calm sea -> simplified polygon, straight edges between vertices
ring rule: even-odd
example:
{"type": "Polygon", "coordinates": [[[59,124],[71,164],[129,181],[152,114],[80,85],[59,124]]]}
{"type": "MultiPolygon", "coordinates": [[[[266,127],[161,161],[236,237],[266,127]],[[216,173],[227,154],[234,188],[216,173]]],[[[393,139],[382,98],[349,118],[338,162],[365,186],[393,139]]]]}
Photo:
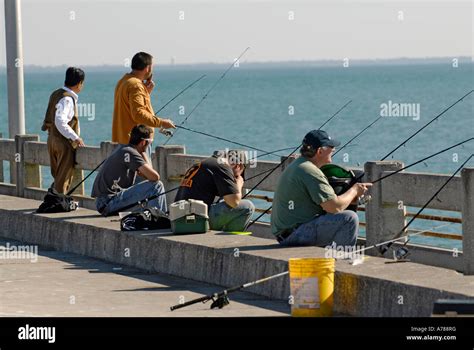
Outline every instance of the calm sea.
{"type": "MultiPolygon", "coordinates": [[[[348,68],[302,64],[298,66],[284,65],[254,65],[250,67],[243,65],[232,69],[191,116],[185,126],[270,151],[297,145],[307,131],[317,128],[328,118],[349,100],[354,101],[323,129],[344,143],[378,117],[384,107],[393,107],[387,109],[388,114],[356,140],[345,151],[337,155],[334,161],[349,166],[360,165],[369,160],[378,160],[404,139],[467,92],[473,88],[473,63],[464,63],[454,68],[448,60],[445,64],[373,65],[352,66],[348,68]],[[407,108],[404,116],[397,116],[393,106],[403,102],[407,108]]],[[[153,104],[156,111],[180,90],[204,73],[208,76],[161,111],[160,115],[180,122],[221,75],[227,66],[176,67],[155,68],[154,79],[157,85],[152,95],[153,104]]],[[[474,135],[474,93],[457,105],[394,154],[393,158],[408,164],[474,135]]],[[[110,140],[114,86],[127,69],[101,69],[86,70],[86,83],[79,102],[86,104],[89,114],[80,118],[82,136],[87,144],[96,145],[105,140],[110,140]]],[[[44,142],[47,136],[40,129],[50,93],[62,85],[64,72],[56,70],[42,71],[27,70],[25,76],[26,133],[38,134],[44,142]]],[[[439,156],[412,169],[419,171],[446,174],[454,171],[473,150],[472,143],[439,156]]],[[[187,153],[211,154],[213,150],[233,146],[221,141],[181,130],[173,138],[173,144],[186,144],[187,153]]],[[[8,135],[6,84],[5,74],[0,74],[0,133],[8,135]]],[[[460,242],[432,239],[428,239],[431,244],[460,248],[460,242]]],[[[43,186],[47,187],[52,180],[46,167],[43,172],[43,186]]],[[[447,232],[460,232],[460,226],[453,224],[440,230],[447,232]]],[[[163,143],[165,138],[160,134],[155,140],[155,145],[163,143]]],[[[416,227],[431,228],[427,223],[420,222],[416,227]]],[[[92,180],[86,182],[86,190],[90,191],[92,180]]],[[[425,243],[427,238],[413,238],[413,242],[421,239],[425,243]]]]}

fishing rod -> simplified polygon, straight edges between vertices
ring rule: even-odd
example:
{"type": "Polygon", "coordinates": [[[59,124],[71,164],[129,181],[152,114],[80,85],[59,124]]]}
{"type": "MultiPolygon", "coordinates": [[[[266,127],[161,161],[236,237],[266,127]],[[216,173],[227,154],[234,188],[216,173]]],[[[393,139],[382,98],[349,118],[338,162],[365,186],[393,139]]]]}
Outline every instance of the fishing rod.
{"type": "MultiPolygon", "coordinates": [[[[474,155],[472,153],[461,165],[443,184],[430,198],[400,231],[395,237],[395,239],[399,239],[408,237],[409,236],[401,237],[405,231],[410,225],[423,211],[437,196],[444,188],[456,175],[470,160],[474,155]]],[[[390,242],[381,242],[387,244],[377,244],[377,248],[382,255],[388,251],[395,241],[393,238],[390,242]]],[[[411,235],[412,237],[420,233],[416,233],[411,235]]],[[[407,240],[403,246],[404,248],[408,242],[407,240]]]]}
{"type": "Polygon", "coordinates": [[[105,162],[107,158],[105,158],[84,178],[77,184],[71,189],[66,193],[66,196],[69,196],[83,183],[105,162]]]}
{"type": "MultiPolygon", "coordinates": [[[[265,282],[275,278],[281,277],[289,274],[289,270],[283,272],[238,286],[223,290],[223,291],[192,300],[188,302],[171,306],[170,309],[172,311],[198,303],[205,303],[210,300],[212,300],[211,309],[218,308],[220,309],[230,304],[228,295],[239,290],[241,290],[257,284],[265,282]]],[[[436,192],[415,215],[410,221],[400,232],[401,235],[416,218],[443,189],[468,162],[474,155],[473,153],[450,177],[436,192]]],[[[396,238],[370,246],[355,252],[352,254],[363,252],[370,249],[386,246],[384,253],[388,250],[393,243],[401,239],[408,239],[401,248],[402,249],[405,247],[409,239],[426,231],[427,230],[423,230],[403,237],[396,238]]],[[[407,255],[408,251],[406,250],[396,254],[398,260],[399,260],[407,255]]]]}
{"type": "Polygon", "coordinates": [[[370,183],[374,184],[387,178],[396,174],[413,166],[423,162],[429,159],[447,151],[451,149],[459,146],[470,141],[474,140],[474,137],[467,139],[449,147],[435,153],[422,159],[402,168],[390,173],[375,180],[370,183]]]}
{"type": "Polygon", "coordinates": [[[225,138],[217,136],[204,132],[188,128],[183,126],[177,125],[176,127],[179,129],[187,130],[187,131],[206,136],[212,138],[224,141],[244,147],[258,151],[262,152],[266,152],[267,154],[271,154],[279,157],[283,157],[275,152],[270,152],[251,146],[235,141],[225,138]]]}
{"type": "MultiPolygon", "coordinates": [[[[471,90],[455,102],[448,107],[419,129],[409,137],[406,139],[395,148],[386,155],[379,160],[383,161],[401,147],[407,143],[405,142],[407,142],[413,138],[428,126],[439,118],[450,109],[453,107],[474,91],[474,90],[471,90]]],[[[356,182],[360,180],[364,175],[365,174],[361,174],[357,179],[356,182]]],[[[467,140],[466,141],[466,142],[470,140],[471,139],[467,140]]]]}
{"type": "MultiPolygon", "coordinates": [[[[365,252],[366,251],[375,248],[383,255],[390,249],[394,242],[421,234],[423,232],[419,232],[412,234],[402,236],[405,231],[411,224],[423,211],[437,196],[444,188],[456,175],[469,161],[474,155],[472,153],[462,164],[443,184],[430,198],[422,207],[411,219],[397,234],[395,238],[363,248],[358,251],[354,252],[355,253],[365,252]]],[[[406,248],[404,248],[408,242],[408,240],[402,247],[406,253],[402,253],[396,254],[399,256],[406,256],[408,252],[406,248]]]]}
{"type": "MultiPolygon", "coordinates": [[[[286,275],[290,272],[286,271],[281,273],[264,278],[225,290],[221,292],[195,299],[185,303],[175,305],[170,308],[171,311],[191,305],[197,303],[202,302],[204,303],[212,299],[211,309],[216,308],[222,308],[229,304],[228,295],[233,292],[250,287],[251,286],[276,278],[286,275]]],[[[317,129],[319,130],[337,115],[353,101],[351,99],[335,113],[324,123],[317,129]]],[[[262,182],[273,172],[285,162],[283,161],[275,167],[255,186],[242,198],[244,198],[247,196],[262,182]]],[[[294,149],[286,159],[292,156],[298,149],[302,144],[300,144],[294,149]]],[[[272,208],[270,207],[267,211],[268,211],[272,208]]]]}
{"type": "MultiPolygon", "coordinates": [[[[291,146],[293,147],[289,147],[280,149],[267,153],[260,154],[256,157],[254,158],[260,158],[267,155],[272,153],[273,152],[279,152],[289,150],[291,150],[295,148],[295,146],[291,146]]],[[[346,149],[348,147],[353,147],[357,146],[357,144],[355,145],[346,145],[346,149]]]]}
{"type": "Polygon", "coordinates": [[[354,140],[380,120],[382,118],[381,116],[376,119],[370,124],[362,130],[347,142],[342,146],[332,155],[333,157],[343,149],[346,147],[354,140]]]}
{"type": "MultiPolygon", "coordinates": [[[[381,177],[369,183],[374,184],[387,178],[394,175],[399,173],[407,169],[423,162],[438,155],[461,145],[470,141],[474,140],[474,137],[465,140],[446,148],[439,151],[424,158],[399,169],[381,177]]],[[[363,173],[359,177],[358,176],[354,182],[358,182],[365,174],[363,173]]]]}
{"type": "Polygon", "coordinates": [[[168,105],[172,102],[178,97],[194,85],[201,80],[206,77],[206,74],[203,74],[203,75],[188,85],[177,94],[159,109],[155,114],[156,117],[160,111],[161,112],[167,105],[168,105]]]}
{"type": "Polygon", "coordinates": [[[271,152],[263,153],[257,156],[256,158],[258,158],[274,153],[284,151],[291,150],[295,148],[295,146],[291,147],[288,147],[276,150],[271,152]]]}
{"type": "Polygon", "coordinates": [[[153,195],[144,199],[128,205],[119,209],[114,212],[116,213],[121,212],[134,207],[139,206],[144,207],[148,202],[161,196],[172,192],[177,190],[181,187],[179,186],[159,194],[153,195]]]}
{"type": "Polygon", "coordinates": [[[255,219],[251,222],[249,224],[246,228],[247,229],[254,224],[262,217],[269,212],[272,208],[272,206],[271,206],[268,208],[263,212],[255,219]]]}
{"type": "Polygon", "coordinates": [[[332,117],[331,117],[322,124],[318,129],[319,130],[321,129],[327,124],[334,118],[344,109],[351,103],[352,103],[352,99],[351,99],[336,112],[334,113],[332,117]]]}
{"type": "Polygon", "coordinates": [[[289,271],[284,272],[280,273],[267,277],[254,281],[237,286],[209,295],[191,300],[191,301],[175,305],[170,307],[171,312],[172,311],[195,304],[200,302],[205,303],[212,299],[211,309],[217,308],[221,309],[226,306],[230,303],[228,295],[232,293],[273,279],[287,275],[289,271]]]}
{"type": "MultiPolygon", "coordinates": [[[[202,135],[228,142],[241,146],[249,148],[258,151],[265,153],[260,154],[254,158],[259,158],[268,155],[273,155],[283,157],[276,152],[285,151],[296,148],[294,147],[288,147],[269,152],[257,148],[233,141],[228,139],[213,135],[200,131],[191,129],[178,125],[177,128],[182,129],[202,135]]],[[[318,131],[331,120],[341,111],[348,105],[353,101],[350,100],[343,106],[318,128],[318,131]]],[[[251,177],[244,181],[248,181],[267,173],[274,169],[268,169],[251,177]]],[[[375,122],[366,128],[355,137],[354,137],[342,147],[347,147],[350,142],[351,142],[358,136],[363,132],[372,126],[375,122]]],[[[380,116],[376,121],[381,118],[380,116]]],[[[298,148],[301,146],[299,145],[297,147],[298,148]]]]}
{"type": "MultiPolygon", "coordinates": [[[[304,143],[300,143],[297,147],[293,149],[289,156],[285,157],[281,162],[269,171],[267,175],[266,175],[254,186],[242,197],[242,199],[246,198],[250,193],[254,191],[256,187],[257,187],[264,181],[275,171],[284,164],[284,162],[292,156],[303,144],[304,143]]],[[[352,102],[352,100],[350,100],[340,108],[326,121],[317,129],[320,130],[322,126],[326,125],[326,124],[336,116],[352,102]]]]}
{"type": "MultiPolygon", "coordinates": [[[[430,124],[440,117],[451,108],[456,104],[463,100],[463,99],[474,91],[474,90],[472,90],[469,92],[454,103],[434,118],[428,123],[421,128],[411,136],[400,144],[388,154],[381,159],[383,161],[407,142],[415,136],[430,124]]],[[[365,128],[345,144],[338,149],[333,155],[334,156],[342,150],[342,149],[346,147],[355,139],[368,129],[382,118],[383,117],[378,117],[377,119],[373,121],[370,125],[365,128]]],[[[292,148],[284,148],[286,149],[281,149],[277,151],[283,151],[292,148]]],[[[257,158],[265,155],[266,154],[262,154],[257,157],[257,158]]]]}
{"type": "MultiPolygon", "coordinates": [[[[294,147],[289,147],[287,148],[276,150],[275,151],[262,154],[261,154],[254,158],[252,159],[257,159],[261,157],[269,154],[274,153],[281,151],[292,149],[296,148],[294,147]]],[[[245,179],[243,180],[247,181],[251,180],[264,174],[270,172],[268,171],[272,171],[272,169],[268,169],[262,172],[245,179]]],[[[346,146],[346,148],[349,147],[353,147],[357,145],[349,145],[351,146],[346,146]]]]}
{"type": "MultiPolygon", "coordinates": [[[[397,174],[416,165],[445,152],[461,145],[469,142],[474,140],[474,137],[470,138],[443,149],[422,159],[408,165],[388,174],[381,177],[371,182],[373,184],[381,181],[389,177],[397,174]]],[[[270,211],[271,207],[266,210],[248,225],[247,228],[254,224],[256,222],[263,216],[270,211]]],[[[354,180],[355,183],[359,181],[365,175],[362,174],[354,180]]]]}
{"type": "MultiPolygon", "coordinates": [[[[210,93],[227,74],[235,65],[235,62],[238,62],[241,57],[251,48],[247,47],[238,57],[224,72],[215,82],[200,100],[193,108],[189,114],[187,116],[180,124],[180,126],[184,125],[184,124],[199,106],[208,96],[210,93]]],[[[163,145],[166,145],[171,139],[174,135],[170,135],[170,136],[165,142],[163,145]]]]}
{"type": "MultiPolygon", "coordinates": [[[[178,97],[206,76],[205,74],[200,77],[191,83],[183,89],[158,110],[155,114],[155,116],[168,105],[178,97]]],[[[68,196],[70,195],[99,168],[105,162],[107,158],[105,158],[83,179],[76,185],[70,190],[68,191],[66,195],[68,196]]],[[[159,133],[163,133],[166,136],[171,136],[172,132],[168,130],[161,129],[159,133]]]]}
{"type": "Polygon", "coordinates": [[[386,155],[381,159],[381,161],[385,160],[387,158],[391,155],[396,151],[419,133],[428,126],[439,118],[445,113],[453,107],[460,102],[466,97],[471,94],[474,90],[471,90],[455,102],[445,109],[422,127],[392,150],[386,155]]]}
{"type": "MultiPolygon", "coordinates": [[[[444,223],[440,225],[434,226],[426,229],[420,230],[415,229],[407,230],[407,232],[412,232],[405,236],[401,237],[393,240],[395,241],[403,239],[409,239],[408,235],[409,236],[420,235],[424,233],[439,229],[448,226],[453,225],[453,222],[447,222],[449,223],[444,223]]],[[[393,255],[395,262],[403,262],[410,261],[405,259],[409,254],[409,251],[403,246],[395,251],[393,255]]],[[[365,248],[352,252],[345,252],[342,257],[338,256],[334,257],[337,261],[339,259],[343,260],[347,260],[349,259],[354,261],[359,259],[361,257],[357,257],[357,255],[363,252],[366,249],[365,248]]],[[[387,264],[393,262],[384,262],[387,264]]],[[[371,247],[366,247],[372,249],[371,247]]]]}
{"type": "MultiPolygon", "coordinates": [[[[381,161],[385,160],[385,159],[397,150],[407,142],[414,137],[425,128],[440,117],[451,108],[456,104],[461,101],[467,96],[474,91],[474,90],[471,90],[470,92],[465,95],[442,112],[434,118],[428,123],[426,124],[411,136],[403,142],[388,154],[381,159],[381,161]]],[[[380,116],[364,129],[345,144],[336,151],[333,155],[334,156],[338,153],[355,139],[381,119],[382,117],[380,116]]]]}

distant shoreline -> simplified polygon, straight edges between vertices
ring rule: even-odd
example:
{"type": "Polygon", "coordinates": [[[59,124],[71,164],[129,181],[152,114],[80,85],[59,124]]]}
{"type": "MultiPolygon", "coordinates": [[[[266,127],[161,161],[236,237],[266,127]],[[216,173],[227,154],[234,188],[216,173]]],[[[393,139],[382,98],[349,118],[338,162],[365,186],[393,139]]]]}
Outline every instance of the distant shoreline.
{"type": "MultiPolygon", "coordinates": [[[[448,64],[452,64],[454,58],[458,59],[458,64],[473,64],[473,58],[468,56],[460,57],[445,57],[423,58],[404,58],[382,59],[354,59],[349,61],[350,66],[377,66],[384,65],[389,66],[412,65],[448,64]]],[[[241,65],[248,69],[282,68],[324,67],[342,67],[343,63],[342,59],[338,60],[292,61],[279,61],[251,62],[241,61],[241,65]]],[[[180,70],[185,69],[218,69],[230,63],[214,63],[176,64],[163,64],[158,61],[156,66],[161,69],[171,70],[176,69],[180,70]]],[[[54,66],[25,65],[24,70],[29,73],[40,72],[62,72],[68,65],[54,66]]],[[[129,70],[128,67],[117,65],[83,65],[81,67],[90,71],[102,71],[100,72],[129,70]]],[[[6,66],[0,66],[0,74],[6,74],[6,66]]]]}

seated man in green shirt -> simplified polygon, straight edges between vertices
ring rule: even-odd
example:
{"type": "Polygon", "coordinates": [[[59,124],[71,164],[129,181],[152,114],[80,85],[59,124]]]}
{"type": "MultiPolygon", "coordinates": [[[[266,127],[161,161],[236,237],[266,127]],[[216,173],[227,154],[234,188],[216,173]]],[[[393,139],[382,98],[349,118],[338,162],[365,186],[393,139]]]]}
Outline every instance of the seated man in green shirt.
{"type": "Polygon", "coordinates": [[[357,183],[342,195],[337,196],[319,167],[332,162],[331,156],[334,150],[341,143],[328,136],[327,132],[320,130],[313,130],[305,136],[300,150],[301,156],[292,162],[282,174],[277,185],[274,198],[271,219],[272,232],[280,244],[286,246],[319,246],[323,247],[335,244],[339,246],[354,246],[357,238],[359,223],[357,213],[346,209],[351,203],[363,195],[371,184],[367,183],[357,183]]]}

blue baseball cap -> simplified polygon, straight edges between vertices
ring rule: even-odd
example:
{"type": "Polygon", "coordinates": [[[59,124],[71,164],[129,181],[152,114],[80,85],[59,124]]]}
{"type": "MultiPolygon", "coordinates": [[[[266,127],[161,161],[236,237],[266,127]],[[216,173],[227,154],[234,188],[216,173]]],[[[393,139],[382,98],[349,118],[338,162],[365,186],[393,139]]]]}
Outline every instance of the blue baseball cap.
{"type": "Polygon", "coordinates": [[[326,146],[331,147],[338,147],[341,143],[337,140],[330,137],[325,131],[321,130],[312,130],[306,134],[302,142],[303,142],[304,145],[308,145],[315,149],[326,146]]]}

